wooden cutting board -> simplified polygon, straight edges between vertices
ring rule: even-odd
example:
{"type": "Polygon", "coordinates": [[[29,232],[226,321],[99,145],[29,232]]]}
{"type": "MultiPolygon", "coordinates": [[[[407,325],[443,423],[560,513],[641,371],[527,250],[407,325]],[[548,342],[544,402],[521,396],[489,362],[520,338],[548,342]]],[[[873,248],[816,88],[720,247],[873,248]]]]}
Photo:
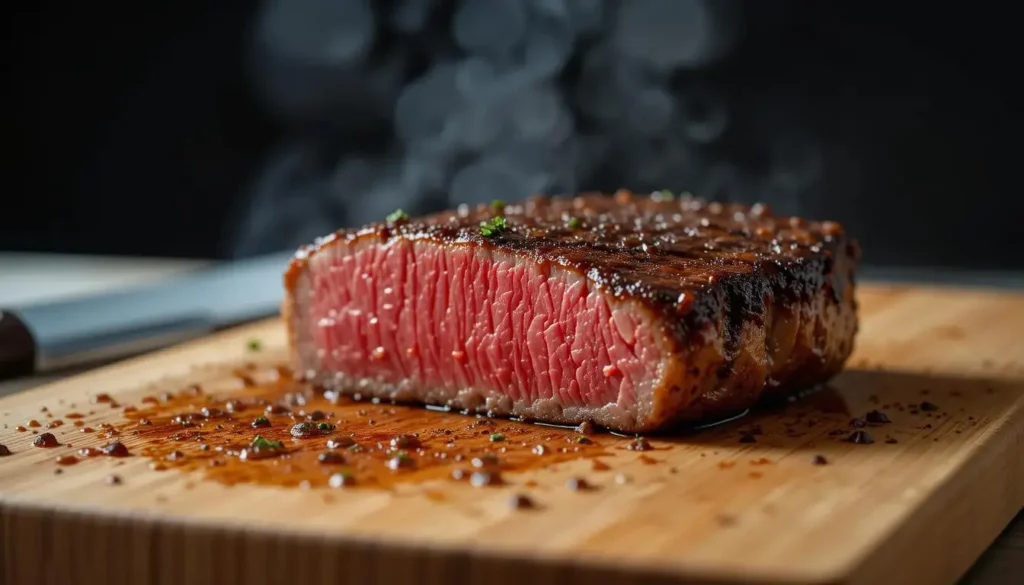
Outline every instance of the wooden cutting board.
{"type": "MultiPolygon", "coordinates": [[[[506,485],[477,487],[438,475],[373,487],[286,487],[227,480],[210,470],[182,471],[143,456],[131,429],[139,413],[122,414],[124,405],[147,407],[141,398],[199,383],[209,396],[246,395],[244,370],[265,373],[282,362],[284,341],[281,323],[272,320],[126,362],[0,400],[0,442],[13,452],[0,460],[0,532],[3,584],[101,584],[425,583],[543,584],[592,583],[768,583],[953,584],[1024,505],[1024,295],[966,290],[868,286],[859,291],[863,325],[850,366],[828,389],[799,401],[698,432],[650,438],[651,452],[628,451],[628,440],[601,434],[592,436],[586,457],[568,448],[555,463],[504,474],[506,485]],[[134,457],[94,457],[62,468],[54,458],[105,443],[100,423],[117,423],[134,457]],[[51,430],[62,446],[38,449],[31,444],[56,419],[65,423],[51,430]],[[893,422],[859,427],[852,420],[878,408],[893,422]],[[508,503],[512,494],[528,495],[537,509],[515,509],[508,503]],[[866,431],[875,442],[861,445],[846,440],[856,430],[866,431]],[[592,488],[577,491],[566,486],[571,478],[583,478],[592,488]],[[35,418],[42,426],[15,430],[35,418]],[[122,480],[118,486],[107,482],[112,473],[122,480]],[[108,392],[120,407],[102,401],[108,392]],[[96,428],[89,434],[73,424],[96,428]],[[813,464],[819,454],[828,464],[813,464]]],[[[416,410],[423,426],[431,426],[431,415],[469,427],[475,418],[416,410]]],[[[366,417],[387,416],[389,406],[366,404],[366,417]]],[[[444,447],[427,440],[427,458],[444,447]]],[[[566,435],[565,444],[575,436],[571,430],[545,429],[566,435]]],[[[345,424],[368,426],[363,418],[345,424]]]]}

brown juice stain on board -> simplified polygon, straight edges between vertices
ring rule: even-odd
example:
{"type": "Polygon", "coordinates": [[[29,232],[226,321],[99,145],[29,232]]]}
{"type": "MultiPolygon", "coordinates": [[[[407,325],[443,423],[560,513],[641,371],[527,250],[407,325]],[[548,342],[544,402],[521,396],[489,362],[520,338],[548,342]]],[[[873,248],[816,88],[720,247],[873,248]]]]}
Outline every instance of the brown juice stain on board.
{"type": "MultiPolygon", "coordinates": [[[[648,439],[604,433],[588,434],[574,429],[445,412],[435,409],[347,399],[332,400],[292,377],[286,368],[247,364],[211,385],[212,393],[197,384],[149,396],[123,407],[123,421],[78,427],[84,417],[71,403],[62,418],[74,422],[54,431],[67,438],[70,432],[90,443],[77,451],[83,461],[104,452],[99,449],[121,441],[133,454],[148,457],[152,469],[200,472],[208,479],[228,485],[243,483],[303,487],[392,487],[398,484],[487,475],[491,480],[480,485],[504,485],[501,473],[541,469],[554,471],[570,460],[590,459],[592,471],[604,471],[606,464],[595,458],[618,455],[609,466],[661,463],[649,454],[691,443],[730,446],[719,459],[719,450],[711,450],[708,463],[724,470],[736,466],[736,436],[756,433],[758,442],[743,448],[752,466],[774,463],[750,451],[763,449],[820,449],[827,445],[847,445],[848,434],[865,428],[890,442],[913,440],[924,417],[945,417],[970,390],[961,380],[937,391],[934,381],[898,392],[855,398],[830,390],[795,393],[793,398],[770,403],[741,420],[736,418],[698,428],[699,442],[686,439],[688,433],[650,437],[660,443],[652,446],[648,439]],[[924,385],[945,398],[940,406],[925,401],[921,396],[924,385]],[[263,448],[253,448],[257,435],[264,439],[263,448]],[[889,413],[878,417],[877,408],[889,413]],[[291,428],[305,422],[295,433],[291,428]]],[[[958,424],[967,429],[978,425],[978,418],[961,406],[958,424]]],[[[829,462],[841,463],[841,452],[829,451],[829,462]]],[[[22,425],[13,431],[39,433],[22,425]]],[[[987,381],[979,391],[995,392],[987,381]]],[[[531,478],[522,485],[536,486],[531,478]]]]}
{"type": "Polygon", "coordinates": [[[296,487],[328,487],[331,477],[340,473],[351,477],[353,486],[387,488],[397,485],[452,477],[454,471],[516,472],[545,467],[558,463],[607,455],[612,448],[624,449],[627,440],[609,435],[582,443],[574,430],[368,401],[358,401],[343,397],[332,400],[280,371],[275,381],[259,383],[247,374],[244,388],[225,394],[209,395],[194,385],[182,393],[144,400],[138,409],[125,413],[127,422],[116,425],[110,438],[120,440],[134,453],[152,459],[154,468],[201,472],[209,479],[227,485],[244,483],[296,487]],[[536,446],[545,446],[538,456],[536,446]]]}

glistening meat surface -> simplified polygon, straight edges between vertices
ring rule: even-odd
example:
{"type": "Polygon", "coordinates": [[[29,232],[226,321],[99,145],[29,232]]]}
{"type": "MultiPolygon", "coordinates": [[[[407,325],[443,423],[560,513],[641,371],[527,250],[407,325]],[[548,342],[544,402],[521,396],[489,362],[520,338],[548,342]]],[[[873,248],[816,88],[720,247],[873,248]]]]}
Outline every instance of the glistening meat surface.
{"type": "Polygon", "coordinates": [[[299,252],[285,276],[287,295],[284,306],[296,368],[318,384],[336,391],[570,424],[588,420],[620,431],[651,431],[683,421],[725,415],[752,405],[762,394],[821,383],[839,371],[852,350],[857,326],[852,277],[859,251],[836,224],[775,217],[763,206],[722,205],[697,199],[619,193],[613,196],[534,197],[521,204],[463,209],[415,219],[402,218],[356,230],[340,231],[299,252]]]}

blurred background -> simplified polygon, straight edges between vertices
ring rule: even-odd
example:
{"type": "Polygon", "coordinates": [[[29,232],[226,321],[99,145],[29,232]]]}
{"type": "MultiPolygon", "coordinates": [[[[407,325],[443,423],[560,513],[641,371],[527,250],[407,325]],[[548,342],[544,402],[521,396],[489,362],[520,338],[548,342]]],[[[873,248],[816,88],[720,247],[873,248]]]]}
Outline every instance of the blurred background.
{"type": "Polygon", "coordinates": [[[1024,213],[1019,183],[1022,129],[1018,65],[1012,58],[1018,24],[1005,14],[960,3],[938,5],[792,0],[297,0],[126,3],[116,7],[45,0],[11,9],[6,125],[13,133],[14,156],[0,206],[0,250],[207,259],[245,257],[289,248],[341,227],[379,219],[397,207],[418,213],[467,202],[517,199],[534,192],[667,188],[721,200],[768,201],[780,212],[840,221],[860,238],[870,265],[1024,269],[1024,247],[1017,238],[1024,213]]]}

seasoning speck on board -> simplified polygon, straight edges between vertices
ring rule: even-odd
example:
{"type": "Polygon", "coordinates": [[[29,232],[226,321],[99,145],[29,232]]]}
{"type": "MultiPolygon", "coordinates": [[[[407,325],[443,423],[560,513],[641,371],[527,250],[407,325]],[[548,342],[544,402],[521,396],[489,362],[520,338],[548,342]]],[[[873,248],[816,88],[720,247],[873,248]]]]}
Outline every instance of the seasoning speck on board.
{"type": "Polygon", "coordinates": [[[353,474],[346,472],[339,472],[331,475],[327,485],[332,488],[339,488],[352,486],[356,483],[353,474]]]}
{"type": "Polygon", "coordinates": [[[515,494],[508,499],[509,507],[515,510],[533,509],[537,506],[532,499],[523,494],[515,494]]]}
{"type": "Polygon", "coordinates": [[[596,428],[594,424],[590,421],[585,421],[576,426],[576,431],[584,435],[592,435],[596,432],[596,428]]]}
{"type": "Polygon", "coordinates": [[[345,457],[341,454],[335,451],[326,451],[318,455],[318,463],[325,465],[340,465],[345,463],[346,461],[345,457]]]}
{"type": "Polygon", "coordinates": [[[471,462],[473,467],[480,468],[490,467],[499,465],[500,462],[496,454],[491,453],[486,453],[478,457],[474,457],[471,462]]]}
{"type": "Polygon", "coordinates": [[[397,449],[412,449],[419,448],[421,444],[417,436],[407,434],[393,436],[390,442],[391,447],[397,449]]]}
{"type": "Polygon", "coordinates": [[[480,470],[474,472],[470,477],[470,484],[475,487],[482,487],[500,485],[504,483],[500,473],[495,470],[480,470]]]}
{"type": "Polygon", "coordinates": [[[574,491],[587,491],[593,489],[593,486],[589,483],[583,478],[574,477],[576,478],[571,478],[566,482],[566,486],[569,490],[574,491]]]}
{"type": "Polygon", "coordinates": [[[290,433],[293,437],[300,438],[307,438],[319,435],[320,433],[313,422],[309,421],[306,421],[297,423],[290,428],[290,433]]]}
{"type": "Polygon", "coordinates": [[[404,452],[399,452],[387,461],[387,467],[393,471],[397,471],[403,469],[410,469],[416,466],[415,460],[406,453],[404,452]]]}
{"type": "Polygon", "coordinates": [[[877,410],[873,410],[865,414],[865,419],[867,423],[874,424],[886,424],[891,423],[891,421],[886,414],[877,410]]]}
{"type": "Polygon", "coordinates": [[[870,444],[875,443],[873,439],[867,432],[860,430],[854,432],[847,437],[846,442],[857,444],[870,444]]]}
{"type": "Polygon", "coordinates": [[[338,449],[351,447],[355,445],[355,440],[350,436],[343,436],[330,439],[326,442],[327,449],[338,449]]]}
{"type": "Polygon", "coordinates": [[[650,444],[645,438],[641,437],[637,437],[627,445],[627,449],[633,451],[639,451],[641,452],[650,450],[654,448],[650,444]]]}

